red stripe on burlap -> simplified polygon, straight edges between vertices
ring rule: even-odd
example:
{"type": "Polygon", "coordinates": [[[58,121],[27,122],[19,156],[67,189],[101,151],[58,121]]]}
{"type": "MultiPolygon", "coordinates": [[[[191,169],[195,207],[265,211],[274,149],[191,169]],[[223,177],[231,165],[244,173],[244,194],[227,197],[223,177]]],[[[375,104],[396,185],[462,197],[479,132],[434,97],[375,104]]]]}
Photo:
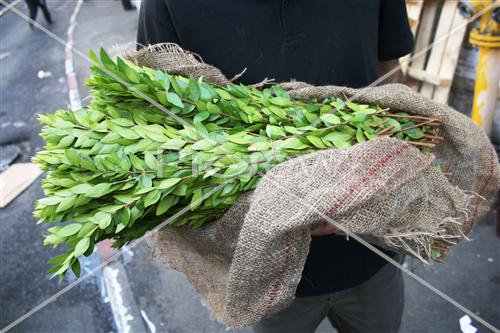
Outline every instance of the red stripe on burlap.
{"type": "Polygon", "coordinates": [[[393,152],[387,155],[376,163],[369,171],[366,176],[362,178],[357,182],[350,187],[344,194],[337,203],[326,215],[330,217],[335,214],[356,190],[361,186],[369,182],[373,177],[388,161],[406,151],[410,146],[408,145],[404,145],[399,148],[393,152]]]}
{"type": "MultiPolygon", "coordinates": [[[[385,156],[374,165],[364,177],[350,187],[341,197],[337,204],[326,214],[329,216],[333,215],[345,202],[358,188],[373,179],[377,172],[381,170],[388,161],[401,154],[410,148],[410,145],[403,145],[385,156]]],[[[288,233],[287,233],[284,240],[285,244],[285,254],[278,278],[272,286],[271,292],[269,293],[264,316],[267,315],[271,309],[273,303],[277,297],[279,287],[280,287],[283,281],[283,273],[285,268],[289,262],[289,242],[288,233]]]]}
{"type": "Polygon", "coordinates": [[[278,278],[272,286],[272,289],[268,297],[268,301],[266,306],[265,313],[266,314],[269,312],[272,305],[274,301],[277,297],[278,290],[281,285],[283,281],[283,276],[284,270],[288,264],[289,262],[290,257],[289,244],[289,236],[288,231],[285,235],[284,241],[285,245],[285,253],[283,263],[280,270],[279,275],[278,273],[278,278]]]}

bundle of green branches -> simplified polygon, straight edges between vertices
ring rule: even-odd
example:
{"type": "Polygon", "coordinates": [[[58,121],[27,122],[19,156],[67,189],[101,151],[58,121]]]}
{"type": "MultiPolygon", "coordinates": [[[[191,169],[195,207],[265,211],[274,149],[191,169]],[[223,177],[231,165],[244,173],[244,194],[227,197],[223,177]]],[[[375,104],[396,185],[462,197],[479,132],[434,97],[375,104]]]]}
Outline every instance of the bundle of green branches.
{"type": "Polygon", "coordinates": [[[373,105],[357,104],[346,99],[306,100],[292,99],[278,84],[261,90],[237,84],[220,87],[206,83],[202,79],[188,78],[137,66],[120,58],[113,60],[101,48],[100,59],[91,51],[92,73],[86,84],[91,88],[92,103],[80,110],[59,110],[54,114],[40,115],[39,120],[44,125],[41,135],[48,145],[32,159],[48,172],[42,186],[47,197],[38,200],[34,214],[41,223],[64,222],[49,229],[43,244],[56,246],[64,242],[69,251],[50,260],[53,267],[48,271],[63,277],[70,267],[78,276],[80,271],[78,256],[91,254],[95,243],[105,239],[114,239],[114,246],[119,247],[140,237],[170,217],[169,224],[173,226],[187,225],[196,228],[222,215],[237,199],[241,193],[254,189],[262,176],[269,168],[290,158],[327,148],[347,148],[357,143],[383,136],[392,136],[417,146],[426,152],[431,149],[439,138],[434,131],[440,123],[438,119],[396,112],[373,105]]]}

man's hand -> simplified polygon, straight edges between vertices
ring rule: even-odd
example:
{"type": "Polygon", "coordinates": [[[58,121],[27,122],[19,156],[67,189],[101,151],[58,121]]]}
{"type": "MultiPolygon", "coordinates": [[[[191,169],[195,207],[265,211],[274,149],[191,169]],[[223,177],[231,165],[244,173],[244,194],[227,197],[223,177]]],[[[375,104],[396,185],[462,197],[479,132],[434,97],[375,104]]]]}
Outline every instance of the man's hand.
{"type": "Polygon", "coordinates": [[[311,227],[311,236],[321,236],[333,234],[342,234],[342,231],[341,231],[337,228],[331,224],[326,222],[321,222],[316,224],[311,227]]]}

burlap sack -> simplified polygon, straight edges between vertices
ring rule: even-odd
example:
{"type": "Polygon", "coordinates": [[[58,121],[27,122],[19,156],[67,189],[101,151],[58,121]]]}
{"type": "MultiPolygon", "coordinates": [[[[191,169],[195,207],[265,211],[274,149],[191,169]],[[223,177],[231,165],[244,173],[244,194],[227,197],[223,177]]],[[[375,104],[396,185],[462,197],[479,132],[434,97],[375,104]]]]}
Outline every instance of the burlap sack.
{"type": "MultiPolygon", "coordinates": [[[[283,83],[293,97],[310,98],[340,97],[347,96],[354,100],[415,114],[428,115],[441,118],[444,124],[441,133],[446,139],[435,148],[433,155],[423,154],[415,148],[399,140],[387,138],[356,145],[348,150],[329,149],[287,161],[271,169],[254,192],[244,195],[222,218],[196,230],[166,227],[153,234],[150,240],[154,258],[185,274],[195,289],[210,305],[216,319],[230,326],[242,326],[250,324],[289,305],[293,299],[309,249],[311,225],[327,216],[347,229],[377,244],[416,256],[425,261],[430,261],[432,242],[453,243],[465,237],[479,216],[487,210],[492,197],[499,186],[500,178],[497,156],[486,135],[466,117],[447,106],[433,102],[402,85],[390,85],[361,89],[354,89],[332,86],[314,87],[301,82],[283,83]],[[434,167],[437,161],[453,175],[447,178],[434,167]]],[[[230,82],[218,69],[200,62],[193,54],[185,52],[175,45],[163,44],[127,54],[127,58],[137,64],[188,76],[202,76],[208,81],[222,86],[230,82]]]]}

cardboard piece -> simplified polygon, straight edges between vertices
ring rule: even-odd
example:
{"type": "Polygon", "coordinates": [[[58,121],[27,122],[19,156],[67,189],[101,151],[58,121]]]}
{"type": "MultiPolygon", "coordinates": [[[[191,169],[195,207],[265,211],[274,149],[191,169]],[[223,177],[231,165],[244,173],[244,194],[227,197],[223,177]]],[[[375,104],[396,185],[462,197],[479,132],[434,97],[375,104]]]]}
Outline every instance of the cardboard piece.
{"type": "Polygon", "coordinates": [[[33,163],[17,163],[12,165],[0,174],[0,208],[4,208],[14,199],[27,188],[43,173],[39,166],[33,163]]]}

